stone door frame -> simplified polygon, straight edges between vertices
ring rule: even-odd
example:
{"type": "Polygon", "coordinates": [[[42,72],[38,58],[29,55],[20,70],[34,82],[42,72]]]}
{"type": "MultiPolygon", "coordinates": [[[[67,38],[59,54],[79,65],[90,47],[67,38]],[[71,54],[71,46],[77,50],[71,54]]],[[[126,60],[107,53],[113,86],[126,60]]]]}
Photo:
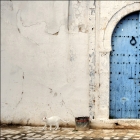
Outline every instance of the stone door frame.
{"type": "Polygon", "coordinates": [[[118,22],[125,16],[133,12],[140,11],[140,2],[134,2],[123,7],[112,16],[108,22],[105,29],[104,33],[103,40],[100,40],[97,38],[99,29],[98,27],[99,25],[98,21],[99,21],[98,17],[99,13],[99,9],[100,1],[96,1],[96,8],[92,1],[91,5],[90,3],[89,12],[89,112],[90,116],[93,120],[93,122],[96,120],[105,120],[109,121],[116,122],[116,119],[111,120],[110,118],[109,120],[109,93],[110,89],[109,85],[110,71],[110,51],[112,50],[111,43],[111,39],[113,31],[118,22]],[[99,49],[98,45],[99,46],[101,47],[99,49]]]}

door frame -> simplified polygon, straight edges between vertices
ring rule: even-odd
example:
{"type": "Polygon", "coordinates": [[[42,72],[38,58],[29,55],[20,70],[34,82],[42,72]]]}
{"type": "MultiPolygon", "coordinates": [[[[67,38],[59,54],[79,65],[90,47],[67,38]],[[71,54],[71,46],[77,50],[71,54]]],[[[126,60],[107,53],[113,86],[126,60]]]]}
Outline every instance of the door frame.
{"type": "MultiPolygon", "coordinates": [[[[112,50],[111,43],[111,39],[113,31],[118,22],[124,17],[129,14],[133,12],[140,11],[140,2],[134,2],[132,3],[127,5],[123,7],[119,10],[112,16],[108,22],[104,31],[103,39],[101,40],[100,38],[100,40],[96,37],[95,46],[97,47],[94,47],[96,56],[95,57],[95,64],[94,68],[95,74],[92,78],[93,78],[92,81],[94,81],[93,86],[95,90],[94,89],[91,93],[91,87],[89,87],[89,97],[89,104],[91,108],[90,107],[89,113],[91,118],[95,118],[93,119],[92,120],[92,125],[96,125],[99,121],[101,125],[102,124],[102,128],[104,123],[106,128],[107,127],[107,123],[111,124],[111,127],[114,126],[114,123],[118,122],[122,124],[127,122],[133,121],[140,126],[140,120],[136,119],[109,119],[109,94],[110,88],[109,84],[110,72],[110,51],[112,50]],[[95,99],[95,103],[90,101],[94,101],[92,100],[95,99]],[[101,47],[99,48],[98,49],[98,44],[101,47]],[[101,122],[101,120],[103,120],[103,125],[101,122]]],[[[91,47],[89,43],[89,45],[89,57],[92,53],[91,54],[91,47]]],[[[89,69],[91,69],[91,67],[90,66],[94,64],[90,61],[89,62],[89,69]]],[[[94,36],[90,33],[89,36],[89,41],[90,43],[90,38],[94,36]]],[[[99,12],[98,13],[98,8],[96,13],[95,16],[97,16],[99,12]]],[[[89,86],[91,83],[91,75],[90,77],[89,86]]],[[[92,21],[90,18],[90,22],[94,22],[94,17],[92,21]]],[[[96,20],[95,27],[97,28],[97,26],[96,25],[98,24],[96,20]]],[[[96,35],[97,37],[97,33],[95,33],[95,37],[96,35]]],[[[94,30],[98,30],[99,31],[100,30],[96,29],[94,30]]]]}
{"type": "MultiPolygon", "coordinates": [[[[110,87],[109,83],[110,75],[110,53],[112,49],[111,42],[112,36],[114,29],[120,20],[124,17],[133,12],[140,11],[140,3],[133,3],[125,7],[120,10],[111,18],[110,22],[108,22],[105,33],[104,38],[102,49],[99,52],[100,55],[99,56],[100,63],[99,70],[100,87],[99,91],[101,96],[100,97],[100,111],[104,112],[101,114],[105,117],[100,117],[102,118],[110,119],[109,118],[109,101],[110,87]]],[[[101,116],[97,116],[99,117],[101,116]]]]}

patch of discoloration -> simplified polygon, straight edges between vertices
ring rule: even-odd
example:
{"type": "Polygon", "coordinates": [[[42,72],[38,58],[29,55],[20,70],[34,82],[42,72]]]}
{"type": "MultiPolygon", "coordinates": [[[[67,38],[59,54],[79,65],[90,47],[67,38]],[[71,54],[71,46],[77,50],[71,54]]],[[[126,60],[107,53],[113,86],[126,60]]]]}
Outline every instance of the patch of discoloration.
{"type": "Polygon", "coordinates": [[[128,100],[129,102],[129,99],[125,97],[122,97],[120,100],[120,102],[124,105],[128,100]]]}
{"type": "Polygon", "coordinates": [[[80,32],[87,33],[88,31],[88,21],[87,17],[88,13],[88,2],[86,1],[70,1],[70,5],[69,20],[69,31],[72,32],[80,32]]]}
{"type": "Polygon", "coordinates": [[[74,49],[71,48],[70,53],[70,60],[71,62],[75,60],[76,58],[76,54],[74,53],[74,49]]]}
{"type": "Polygon", "coordinates": [[[28,125],[30,120],[30,119],[31,118],[27,119],[27,124],[25,125],[28,125]]]}

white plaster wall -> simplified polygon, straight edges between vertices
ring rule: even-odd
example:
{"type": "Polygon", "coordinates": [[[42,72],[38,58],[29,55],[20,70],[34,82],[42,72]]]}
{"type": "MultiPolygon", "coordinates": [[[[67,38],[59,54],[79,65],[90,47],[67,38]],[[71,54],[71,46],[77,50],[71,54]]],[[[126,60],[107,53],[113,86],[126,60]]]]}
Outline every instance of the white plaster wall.
{"type": "Polygon", "coordinates": [[[88,89],[89,91],[88,82],[88,38],[88,34],[83,32],[78,32],[76,33],[68,31],[68,2],[54,1],[5,1],[1,1],[1,10],[2,14],[1,19],[1,69],[1,118],[2,123],[9,123],[32,124],[36,125],[43,124],[42,117],[47,116],[57,115],[64,119],[69,120],[71,125],[74,121],[74,117],[79,116],[89,116],[89,111],[88,104],[89,100],[88,89]]]}

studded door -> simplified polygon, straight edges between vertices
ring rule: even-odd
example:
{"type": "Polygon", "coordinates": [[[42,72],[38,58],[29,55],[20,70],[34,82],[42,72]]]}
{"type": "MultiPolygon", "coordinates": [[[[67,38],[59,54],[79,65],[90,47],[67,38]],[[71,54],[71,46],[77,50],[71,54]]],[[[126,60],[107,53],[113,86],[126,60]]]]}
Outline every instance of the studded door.
{"type": "Polygon", "coordinates": [[[125,118],[127,119],[140,118],[140,12],[135,12],[123,18],[116,26],[112,35],[112,50],[110,54],[110,118],[125,118]]]}

